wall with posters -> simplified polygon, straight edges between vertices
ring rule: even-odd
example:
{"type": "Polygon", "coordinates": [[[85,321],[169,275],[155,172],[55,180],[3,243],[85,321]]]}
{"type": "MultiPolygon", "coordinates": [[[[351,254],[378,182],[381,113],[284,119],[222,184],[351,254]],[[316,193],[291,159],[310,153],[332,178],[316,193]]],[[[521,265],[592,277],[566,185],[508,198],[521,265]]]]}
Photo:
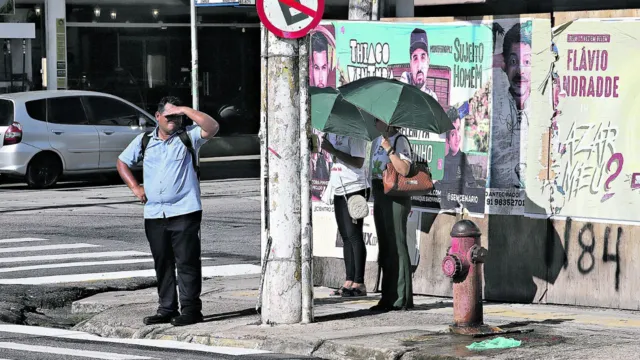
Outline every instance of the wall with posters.
{"type": "Polygon", "coordinates": [[[546,86],[552,98],[553,112],[549,119],[537,118],[531,123],[527,156],[529,185],[527,189],[526,217],[552,217],[554,230],[563,243],[565,254],[561,272],[556,282],[548,285],[547,301],[635,309],[639,306],[635,290],[638,282],[633,275],[640,270],[632,255],[640,251],[640,243],[629,241],[640,235],[640,229],[637,225],[640,215],[634,209],[639,198],[640,178],[640,159],[633,155],[639,146],[636,137],[638,125],[635,116],[640,106],[636,98],[640,77],[633,71],[639,52],[640,41],[630,35],[640,30],[637,19],[582,19],[557,26],[553,32],[553,63],[546,86]]]}
{"type": "MultiPolygon", "coordinates": [[[[318,36],[312,46],[311,85],[336,87],[364,76],[390,77],[416,85],[436,98],[447,112],[457,131],[439,135],[405,129],[417,157],[428,162],[438,183],[430,195],[414,199],[409,242],[416,270],[414,276],[415,293],[451,296],[451,285],[439,266],[449,244],[449,232],[456,218],[442,213],[462,201],[483,233],[482,244],[490,250],[484,269],[484,298],[499,301],[542,302],[637,309],[640,304],[634,290],[640,285],[633,275],[640,270],[632,255],[640,250],[640,243],[628,241],[640,235],[639,216],[632,208],[640,186],[640,159],[634,159],[636,107],[640,107],[633,90],[640,82],[632,72],[640,41],[629,35],[639,32],[640,24],[636,21],[579,20],[550,29],[551,20],[522,17],[507,19],[446,23],[325,22],[315,30],[326,38],[326,52],[318,36]],[[429,65],[412,60],[411,33],[425,32],[428,40],[429,65]]],[[[314,256],[325,259],[334,273],[341,271],[342,250],[331,206],[320,201],[331,169],[331,157],[315,153],[312,162],[314,189],[314,256]]],[[[378,256],[374,222],[370,216],[365,225],[369,261],[374,262],[378,256]]],[[[343,280],[340,273],[323,285],[336,285],[343,280]]],[[[372,289],[373,267],[368,266],[368,287],[372,289]]],[[[328,272],[329,266],[317,267],[328,272]]]]}
{"type": "MultiPolygon", "coordinates": [[[[365,22],[324,22],[311,33],[310,86],[337,87],[366,76],[377,76],[397,79],[418,87],[438,100],[448,114],[456,130],[443,135],[408,129],[401,130],[410,140],[416,158],[429,163],[436,183],[434,191],[427,195],[413,199],[414,211],[436,213],[453,210],[461,202],[470,212],[478,214],[524,214],[524,178],[527,130],[530,115],[532,77],[544,78],[547,68],[540,67],[537,75],[532,65],[532,45],[537,27],[549,30],[548,21],[536,25],[537,20],[518,18],[487,22],[424,24],[365,22]],[[412,47],[412,39],[423,39],[424,45],[412,47]]],[[[336,228],[331,206],[321,200],[327,185],[332,165],[331,156],[324,152],[312,154],[311,166],[314,223],[316,230],[314,248],[316,256],[335,256],[340,252],[334,243],[326,240],[325,229],[336,228]],[[316,224],[321,224],[322,235],[316,224]]],[[[365,227],[372,238],[376,235],[372,219],[368,217],[365,227]]],[[[369,259],[376,259],[377,248],[369,242],[369,259]]],[[[413,221],[409,232],[413,234],[420,221],[413,221]]],[[[367,172],[376,167],[367,160],[367,172]]],[[[548,44],[548,37],[543,36],[541,43],[548,44]]]]}

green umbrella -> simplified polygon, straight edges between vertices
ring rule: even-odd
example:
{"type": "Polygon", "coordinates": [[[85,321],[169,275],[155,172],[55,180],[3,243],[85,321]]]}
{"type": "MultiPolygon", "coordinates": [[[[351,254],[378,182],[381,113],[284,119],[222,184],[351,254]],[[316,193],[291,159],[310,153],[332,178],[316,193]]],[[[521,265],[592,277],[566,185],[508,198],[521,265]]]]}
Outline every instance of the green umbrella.
{"type": "Polygon", "coordinates": [[[346,100],[391,126],[421,130],[441,134],[454,129],[451,121],[440,104],[431,96],[423,92],[417,87],[395,80],[378,77],[366,77],[347,84],[340,87],[339,90],[346,100]]]}
{"type": "Polygon", "coordinates": [[[375,120],[371,115],[359,110],[356,106],[346,101],[342,96],[339,91],[333,88],[326,88],[310,87],[311,103],[311,116],[312,126],[316,129],[323,132],[371,141],[380,136],[380,132],[375,128],[375,120]]]}

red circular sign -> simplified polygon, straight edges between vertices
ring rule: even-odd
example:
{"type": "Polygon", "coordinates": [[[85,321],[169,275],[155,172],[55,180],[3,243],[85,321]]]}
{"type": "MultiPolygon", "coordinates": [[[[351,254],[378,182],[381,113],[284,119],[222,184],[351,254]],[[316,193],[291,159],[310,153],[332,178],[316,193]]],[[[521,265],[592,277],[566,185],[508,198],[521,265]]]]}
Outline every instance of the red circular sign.
{"type": "Polygon", "coordinates": [[[311,30],[317,27],[321,20],[324,12],[325,0],[317,0],[317,9],[312,9],[307,7],[299,2],[301,0],[257,0],[256,5],[259,17],[261,21],[270,32],[277,36],[282,38],[293,39],[301,38],[308,34],[311,30]],[[303,20],[286,25],[287,17],[292,18],[291,14],[283,14],[286,22],[276,21],[280,24],[274,24],[274,15],[277,16],[276,12],[279,11],[285,12],[291,9],[296,10],[301,14],[306,15],[305,20],[308,16],[312,18],[311,22],[303,28],[298,30],[288,30],[287,26],[293,25],[303,20]],[[269,3],[270,7],[269,12],[266,11],[265,2],[269,3]],[[271,15],[271,19],[268,15],[271,15]]]}

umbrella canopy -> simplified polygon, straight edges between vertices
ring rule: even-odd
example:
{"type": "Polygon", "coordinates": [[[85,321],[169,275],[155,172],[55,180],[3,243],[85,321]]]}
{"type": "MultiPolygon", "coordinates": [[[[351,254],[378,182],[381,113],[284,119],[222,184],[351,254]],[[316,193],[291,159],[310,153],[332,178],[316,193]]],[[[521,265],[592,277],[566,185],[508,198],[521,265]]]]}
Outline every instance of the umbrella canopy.
{"type": "Polygon", "coordinates": [[[375,119],[369,114],[360,110],[354,105],[346,101],[337,89],[327,88],[310,87],[311,105],[311,116],[312,126],[316,129],[323,132],[371,141],[380,136],[380,132],[375,128],[375,119]]]}
{"type": "Polygon", "coordinates": [[[396,80],[377,77],[366,77],[342,86],[338,89],[346,100],[391,126],[421,130],[441,134],[454,129],[450,120],[441,105],[431,96],[423,92],[417,87],[396,80]]]}

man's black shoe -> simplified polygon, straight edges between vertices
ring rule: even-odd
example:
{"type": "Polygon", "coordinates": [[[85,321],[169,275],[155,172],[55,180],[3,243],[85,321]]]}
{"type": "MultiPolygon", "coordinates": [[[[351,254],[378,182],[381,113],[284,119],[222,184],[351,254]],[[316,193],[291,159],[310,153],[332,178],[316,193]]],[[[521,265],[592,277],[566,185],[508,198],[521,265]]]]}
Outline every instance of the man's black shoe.
{"type": "Polygon", "coordinates": [[[176,317],[171,320],[171,324],[174,326],[185,326],[195,324],[203,321],[203,316],[200,314],[183,314],[183,315],[176,317]]]}
{"type": "Polygon", "coordinates": [[[164,314],[159,313],[153,316],[150,316],[143,319],[145,325],[167,324],[171,322],[172,319],[181,315],[177,312],[174,313],[164,314]]]}

